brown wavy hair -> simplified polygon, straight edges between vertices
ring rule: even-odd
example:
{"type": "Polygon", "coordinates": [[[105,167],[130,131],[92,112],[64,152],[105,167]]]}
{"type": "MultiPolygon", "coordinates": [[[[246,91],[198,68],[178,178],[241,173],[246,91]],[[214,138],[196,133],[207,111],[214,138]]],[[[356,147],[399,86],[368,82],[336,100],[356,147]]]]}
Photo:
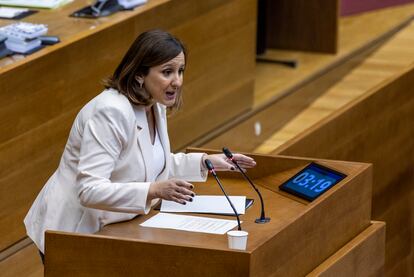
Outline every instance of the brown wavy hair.
{"type": "MultiPolygon", "coordinates": [[[[133,43],[114,72],[112,76],[108,77],[104,82],[105,87],[115,89],[127,97],[130,102],[136,105],[143,105],[147,106],[154,103],[151,95],[145,89],[140,87],[136,77],[138,75],[147,76],[151,67],[160,65],[174,58],[183,51],[185,58],[187,62],[187,52],[183,43],[178,39],[169,33],[158,29],[154,29],[145,32],[139,35],[133,43]]],[[[178,110],[182,103],[182,92],[180,87],[174,106],[168,108],[169,111],[173,111],[178,110]]]]}

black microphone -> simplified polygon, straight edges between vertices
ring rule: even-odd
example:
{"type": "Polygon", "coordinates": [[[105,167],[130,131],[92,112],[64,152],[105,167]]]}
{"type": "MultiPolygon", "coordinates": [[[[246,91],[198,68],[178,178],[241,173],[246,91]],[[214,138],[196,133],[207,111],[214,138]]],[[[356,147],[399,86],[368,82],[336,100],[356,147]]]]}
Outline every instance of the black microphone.
{"type": "Polygon", "coordinates": [[[223,193],[228,201],[236,216],[238,224],[238,229],[239,231],[242,230],[241,227],[239,216],[233,204],[229,198],[222,185],[214,169],[214,167],[212,163],[209,159],[207,159],[204,161],[207,168],[211,174],[212,174],[219,185],[223,193]]]}
{"type": "Polygon", "coordinates": [[[226,157],[233,162],[242,174],[243,176],[249,183],[257,193],[260,199],[261,205],[261,216],[255,220],[255,223],[266,223],[270,221],[270,218],[265,216],[264,202],[262,196],[260,192],[254,184],[250,179],[245,173],[241,167],[239,166],[237,162],[234,158],[232,153],[228,148],[224,147],[223,148],[222,150],[226,157]]]}

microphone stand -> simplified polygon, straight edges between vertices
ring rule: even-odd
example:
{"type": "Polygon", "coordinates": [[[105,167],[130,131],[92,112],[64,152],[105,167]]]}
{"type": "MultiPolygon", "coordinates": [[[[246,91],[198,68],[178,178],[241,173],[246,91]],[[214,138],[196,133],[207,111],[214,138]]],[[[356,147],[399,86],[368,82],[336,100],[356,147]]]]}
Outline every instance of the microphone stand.
{"type": "Polygon", "coordinates": [[[228,148],[224,147],[223,152],[227,158],[231,160],[235,165],[241,173],[243,176],[253,188],[259,196],[261,204],[261,216],[255,220],[255,223],[262,224],[266,223],[270,221],[270,218],[265,216],[264,202],[262,196],[260,192],[248,176],[247,176],[234,158],[232,153],[228,148]]]}
{"type": "Polygon", "coordinates": [[[230,205],[234,212],[236,216],[238,225],[238,230],[240,231],[242,230],[241,227],[239,216],[233,204],[229,198],[222,185],[218,177],[210,160],[206,159],[205,162],[206,166],[209,171],[214,177],[216,181],[219,185],[222,191],[230,205]]]}

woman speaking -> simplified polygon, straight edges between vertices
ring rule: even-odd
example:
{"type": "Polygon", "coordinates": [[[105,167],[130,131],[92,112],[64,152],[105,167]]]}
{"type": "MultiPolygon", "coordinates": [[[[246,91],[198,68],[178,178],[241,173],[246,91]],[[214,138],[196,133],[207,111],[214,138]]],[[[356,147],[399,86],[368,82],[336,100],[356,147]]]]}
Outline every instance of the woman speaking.
{"type": "MultiPolygon", "coordinates": [[[[179,108],[181,101],[181,91],[186,63],[186,50],[183,44],[169,33],[159,30],[153,30],[141,34],[133,43],[112,76],[105,81],[106,89],[84,106],[78,114],[72,126],[59,166],[40,192],[24,220],[28,236],[33,240],[39,249],[43,260],[44,246],[44,234],[46,230],[54,230],[87,233],[97,232],[106,224],[132,219],[138,214],[146,214],[159,199],[171,200],[183,204],[191,200],[194,195],[192,181],[204,181],[207,174],[203,160],[210,159],[217,170],[234,170],[233,166],[222,154],[208,155],[201,153],[171,153],[167,129],[166,114],[179,108]]],[[[245,168],[252,168],[255,164],[254,159],[237,153],[234,158],[245,168]]]]}

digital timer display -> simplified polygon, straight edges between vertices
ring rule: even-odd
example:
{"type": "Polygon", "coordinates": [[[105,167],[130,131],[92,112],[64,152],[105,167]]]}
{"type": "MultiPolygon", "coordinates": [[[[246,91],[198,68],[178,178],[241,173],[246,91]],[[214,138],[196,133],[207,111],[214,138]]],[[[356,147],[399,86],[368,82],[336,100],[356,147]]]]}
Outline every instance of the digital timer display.
{"type": "Polygon", "coordinates": [[[279,186],[280,189],[307,200],[312,201],[328,190],[340,181],[346,177],[346,175],[342,173],[336,171],[325,167],[315,163],[311,163],[291,178],[286,182],[279,186]]]}

